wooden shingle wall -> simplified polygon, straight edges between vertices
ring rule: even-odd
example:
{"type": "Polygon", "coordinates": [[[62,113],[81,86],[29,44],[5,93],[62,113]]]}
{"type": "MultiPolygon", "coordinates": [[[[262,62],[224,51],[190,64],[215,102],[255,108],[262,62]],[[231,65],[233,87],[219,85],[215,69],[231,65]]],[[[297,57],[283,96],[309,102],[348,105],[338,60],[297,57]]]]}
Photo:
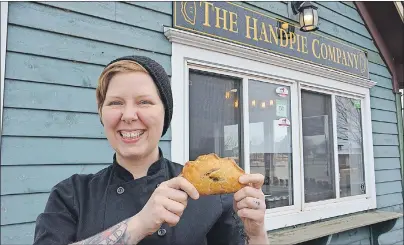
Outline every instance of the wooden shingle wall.
{"type": "MultiPolygon", "coordinates": [[[[104,65],[116,57],[135,54],[153,57],[163,65],[167,72],[171,75],[171,45],[162,33],[164,26],[171,26],[172,18],[172,6],[170,2],[159,3],[93,2],[9,2],[8,33],[6,60],[4,110],[1,155],[1,244],[32,244],[35,220],[38,214],[43,211],[49,192],[53,185],[75,173],[94,173],[111,163],[113,151],[106,140],[102,126],[99,121],[95,96],[95,89],[98,77],[104,65]]],[[[171,133],[169,130],[160,143],[163,152],[168,159],[171,153],[170,147],[171,133]]]]}

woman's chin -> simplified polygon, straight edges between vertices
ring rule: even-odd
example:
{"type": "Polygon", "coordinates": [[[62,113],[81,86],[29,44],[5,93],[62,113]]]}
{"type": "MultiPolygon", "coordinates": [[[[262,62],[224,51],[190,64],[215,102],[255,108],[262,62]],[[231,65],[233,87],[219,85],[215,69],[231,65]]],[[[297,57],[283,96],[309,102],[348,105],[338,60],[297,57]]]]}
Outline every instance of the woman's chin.
{"type": "Polygon", "coordinates": [[[119,149],[118,151],[121,156],[122,157],[128,159],[137,159],[141,158],[146,154],[145,150],[139,149],[133,149],[135,147],[131,147],[132,149],[119,149]]]}

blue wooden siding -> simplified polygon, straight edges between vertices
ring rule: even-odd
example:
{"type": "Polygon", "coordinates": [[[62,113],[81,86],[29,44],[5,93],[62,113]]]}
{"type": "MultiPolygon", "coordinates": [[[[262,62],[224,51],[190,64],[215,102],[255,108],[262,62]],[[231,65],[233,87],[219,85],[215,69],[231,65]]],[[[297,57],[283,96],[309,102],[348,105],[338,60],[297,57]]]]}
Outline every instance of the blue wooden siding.
{"type": "MultiPolygon", "coordinates": [[[[48,2],[38,3],[10,2],[6,66],[4,126],[1,162],[1,244],[28,244],[32,242],[34,221],[38,213],[42,211],[50,188],[56,183],[74,173],[85,173],[94,172],[110,163],[112,152],[104,135],[96,113],[95,90],[98,76],[104,65],[115,57],[130,54],[143,54],[151,56],[162,63],[167,72],[171,75],[171,46],[162,33],[164,26],[171,26],[172,16],[172,6],[170,2],[48,2]],[[88,149],[90,154],[83,154],[82,149],[88,149]]],[[[396,109],[391,77],[359,14],[352,2],[317,2],[320,18],[320,32],[324,35],[367,50],[369,55],[371,79],[378,83],[371,91],[371,103],[376,179],[376,188],[378,209],[403,212],[403,204],[399,157],[396,109]]],[[[334,235],[331,244],[370,244],[370,234],[368,226],[334,235]]],[[[289,11],[286,2],[256,2],[241,3],[252,9],[287,19],[289,11]]],[[[399,219],[393,230],[380,237],[381,244],[403,244],[403,220],[399,219]]],[[[170,145],[171,135],[169,131],[160,144],[166,156],[170,157],[170,145]]]]}
{"type": "MultiPolygon", "coordinates": [[[[151,56],[162,64],[171,76],[171,45],[163,34],[163,26],[171,26],[172,18],[172,3],[136,2],[10,2],[6,62],[4,111],[1,156],[1,244],[31,244],[33,240],[34,222],[38,214],[42,212],[51,187],[61,180],[75,173],[93,173],[110,164],[113,152],[106,139],[98,118],[95,97],[95,89],[98,77],[104,66],[112,59],[120,56],[134,54],[151,56]]],[[[171,134],[170,129],[160,143],[165,156],[170,158],[171,152],[170,146],[171,134]]]]}

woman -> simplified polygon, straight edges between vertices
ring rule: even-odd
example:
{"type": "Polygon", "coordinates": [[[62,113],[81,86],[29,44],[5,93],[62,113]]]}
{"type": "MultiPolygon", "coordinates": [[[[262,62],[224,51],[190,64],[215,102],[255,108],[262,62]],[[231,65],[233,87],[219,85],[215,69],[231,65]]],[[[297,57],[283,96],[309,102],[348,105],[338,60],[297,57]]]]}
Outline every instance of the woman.
{"type": "Polygon", "coordinates": [[[173,103],[169,78],[162,67],[152,59],[146,57],[130,56],[117,59],[108,64],[100,76],[96,94],[99,114],[107,138],[114,151],[113,164],[95,174],[83,175],[74,175],[58,184],[52,189],[44,212],[39,215],[36,222],[34,244],[179,244],[269,244],[264,226],[265,203],[261,187],[264,179],[262,175],[247,174],[240,177],[239,182],[250,185],[231,195],[200,196],[194,186],[184,178],[178,177],[183,167],[164,158],[158,144],[170,125],[173,103]]]}

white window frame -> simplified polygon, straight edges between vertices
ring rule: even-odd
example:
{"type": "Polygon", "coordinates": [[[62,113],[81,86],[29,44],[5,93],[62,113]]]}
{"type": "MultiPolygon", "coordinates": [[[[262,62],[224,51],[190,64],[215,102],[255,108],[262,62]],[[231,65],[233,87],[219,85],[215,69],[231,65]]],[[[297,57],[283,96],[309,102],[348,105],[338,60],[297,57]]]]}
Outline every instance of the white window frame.
{"type": "MultiPolygon", "coordinates": [[[[373,148],[370,101],[370,89],[375,83],[371,81],[311,64],[246,47],[240,45],[171,28],[165,28],[165,34],[172,43],[172,55],[171,59],[172,71],[172,87],[174,102],[174,108],[171,126],[172,133],[171,150],[171,160],[183,164],[188,161],[189,143],[189,105],[188,76],[190,68],[240,77],[243,83],[247,83],[247,77],[254,78],[261,81],[282,84],[290,86],[291,91],[293,166],[293,176],[301,175],[300,184],[294,176],[294,205],[267,210],[265,224],[267,231],[347,214],[376,208],[375,178],[373,154],[373,148]],[[304,179],[301,174],[303,164],[301,148],[302,144],[301,130],[300,99],[300,92],[302,88],[323,93],[361,99],[363,150],[365,166],[365,179],[367,194],[342,198],[338,200],[329,200],[312,203],[304,203],[302,192],[304,188],[304,179]]],[[[243,85],[243,105],[244,125],[248,125],[248,86],[243,85]]],[[[245,160],[245,171],[249,173],[249,144],[245,144],[244,148],[245,160]]],[[[249,141],[248,126],[243,129],[245,143],[249,141]]],[[[338,154],[334,154],[336,173],[339,173],[338,164],[338,154]]],[[[333,101],[333,122],[336,122],[335,105],[333,101]]],[[[336,149],[336,127],[334,127],[334,149],[336,149]]]]}

